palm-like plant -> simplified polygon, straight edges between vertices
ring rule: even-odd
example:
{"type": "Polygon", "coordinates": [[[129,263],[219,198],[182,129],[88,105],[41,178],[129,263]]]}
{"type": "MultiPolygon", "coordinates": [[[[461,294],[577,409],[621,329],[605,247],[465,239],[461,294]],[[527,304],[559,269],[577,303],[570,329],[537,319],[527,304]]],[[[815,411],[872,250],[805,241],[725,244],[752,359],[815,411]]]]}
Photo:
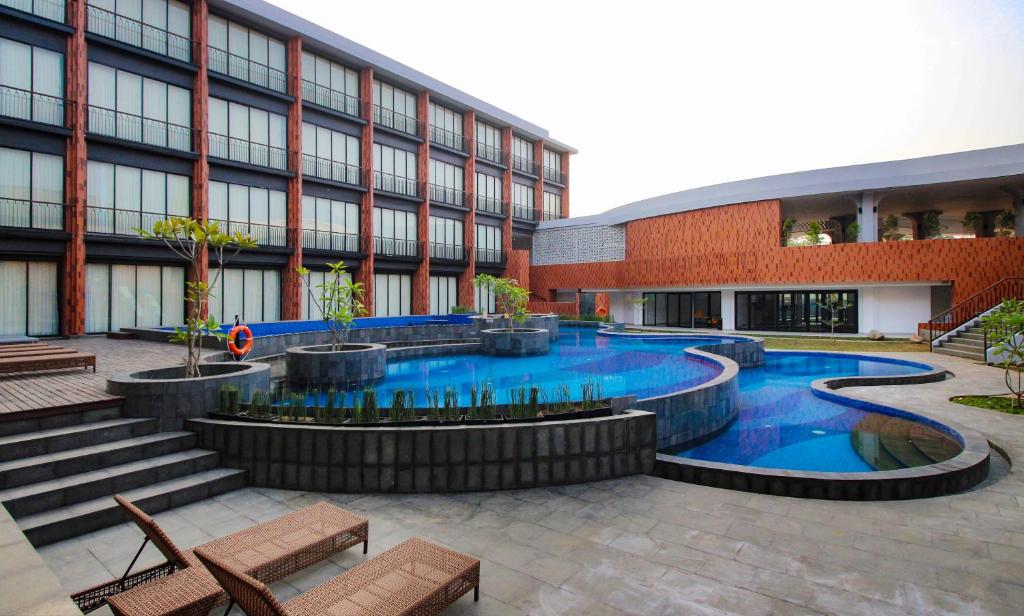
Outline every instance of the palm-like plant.
{"type": "Polygon", "coordinates": [[[340,351],[347,342],[349,333],[355,318],[366,315],[366,311],[363,302],[364,288],[362,283],[353,281],[346,273],[346,267],[342,261],[335,263],[328,263],[329,271],[323,283],[316,286],[318,293],[314,294],[309,280],[310,270],[300,266],[297,270],[313,302],[321,313],[332,339],[331,351],[340,351]]]}

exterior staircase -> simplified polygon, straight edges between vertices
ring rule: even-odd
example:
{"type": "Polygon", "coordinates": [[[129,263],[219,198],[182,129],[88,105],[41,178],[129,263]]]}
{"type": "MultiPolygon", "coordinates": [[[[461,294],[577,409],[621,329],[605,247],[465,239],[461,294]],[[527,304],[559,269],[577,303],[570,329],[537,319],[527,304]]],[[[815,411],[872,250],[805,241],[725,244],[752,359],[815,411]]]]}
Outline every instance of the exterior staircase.
{"type": "Polygon", "coordinates": [[[984,330],[978,322],[974,322],[967,328],[957,332],[939,342],[937,346],[933,346],[933,351],[944,354],[968,359],[981,362],[985,361],[986,355],[985,342],[986,340],[984,330]]]}
{"type": "Polygon", "coordinates": [[[982,362],[986,361],[988,343],[990,342],[980,324],[979,317],[1009,299],[1024,299],[1024,277],[1004,278],[930,319],[926,326],[932,351],[982,362]]]}
{"type": "Polygon", "coordinates": [[[128,521],[111,496],[121,493],[150,514],[244,487],[246,481],[245,471],[220,468],[217,452],[196,448],[196,435],[187,431],[158,432],[158,420],[147,418],[123,418],[119,406],[49,416],[34,422],[29,430],[23,422],[0,423],[0,500],[33,545],[41,546],[128,521]]]}

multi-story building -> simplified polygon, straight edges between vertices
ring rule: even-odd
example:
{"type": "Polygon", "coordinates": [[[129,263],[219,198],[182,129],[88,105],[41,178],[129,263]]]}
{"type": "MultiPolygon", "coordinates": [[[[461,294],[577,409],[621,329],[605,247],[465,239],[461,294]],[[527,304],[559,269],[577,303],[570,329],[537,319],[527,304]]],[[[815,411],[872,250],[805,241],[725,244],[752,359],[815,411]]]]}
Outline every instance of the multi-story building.
{"type": "Polygon", "coordinates": [[[367,289],[366,304],[373,315],[445,313],[457,304],[472,306],[479,300],[471,282],[476,272],[507,273],[513,245],[527,245],[538,221],[568,216],[568,173],[571,148],[550,138],[545,130],[261,0],[0,0],[0,334],[65,335],[105,332],[123,327],[177,325],[184,320],[183,289],[189,277],[208,278],[208,271],[190,272],[160,242],[139,239],[136,231],[170,215],[221,221],[222,227],[250,234],[260,246],[237,256],[218,283],[210,312],[225,321],[237,314],[249,322],[314,317],[295,268],[309,267],[315,285],[331,261],[343,260],[367,289]]]}
{"type": "MultiPolygon", "coordinates": [[[[829,332],[834,322],[837,332],[912,334],[932,319],[1004,279],[1024,278],[1024,144],[913,159],[809,171],[728,183],[669,194],[618,207],[601,214],[542,223],[534,238],[530,285],[535,295],[547,301],[577,302],[579,290],[623,322],[646,325],[762,331],[829,332]]],[[[1002,300],[997,287],[977,298],[978,311],[1002,300]]],[[[945,318],[937,327],[959,326],[955,318],[945,318]]]]}

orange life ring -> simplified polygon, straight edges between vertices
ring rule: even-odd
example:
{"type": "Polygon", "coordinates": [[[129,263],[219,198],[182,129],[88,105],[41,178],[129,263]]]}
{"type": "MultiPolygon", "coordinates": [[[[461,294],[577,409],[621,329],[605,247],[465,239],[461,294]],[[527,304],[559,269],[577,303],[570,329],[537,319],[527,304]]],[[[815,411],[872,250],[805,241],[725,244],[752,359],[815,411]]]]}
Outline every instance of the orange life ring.
{"type": "Polygon", "coordinates": [[[230,330],[227,344],[229,352],[237,358],[243,357],[251,351],[253,344],[253,336],[251,331],[246,325],[237,325],[230,330]],[[238,347],[235,342],[239,333],[245,333],[245,341],[242,347],[238,347]]]}
{"type": "Polygon", "coordinates": [[[596,313],[599,316],[603,317],[607,315],[607,310],[604,306],[600,306],[602,307],[597,308],[596,313]]]}

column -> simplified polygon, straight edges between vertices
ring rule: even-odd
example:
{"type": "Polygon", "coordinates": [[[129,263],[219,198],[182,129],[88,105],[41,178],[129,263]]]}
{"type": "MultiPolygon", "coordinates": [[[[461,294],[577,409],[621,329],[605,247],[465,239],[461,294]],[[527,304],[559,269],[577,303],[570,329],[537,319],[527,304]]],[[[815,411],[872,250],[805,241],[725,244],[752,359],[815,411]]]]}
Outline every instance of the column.
{"type": "Polygon", "coordinates": [[[85,134],[86,127],[87,83],[88,68],[85,35],[85,1],[68,4],[69,23],[75,30],[68,36],[66,66],[67,125],[72,131],[66,145],[65,202],[64,226],[70,237],[66,247],[62,270],[61,334],[66,335],[82,335],[85,328],[85,244],[87,185],[87,154],[85,134]]]}
{"type": "Polygon", "coordinates": [[[569,173],[570,153],[566,151],[561,153],[561,170],[564,187],[562,193],[561,211],[563,218],[569,218],[569,197],[570,193],[569,188],[569,173]]]}
{"type": "MultiPolygon", "coordinates": [[[[192,184],[192,218],[205,223],[208,219],[209,209],[208,118],[208,0],[197,0],[193,3],[192,18],[193,48],[194,60],[198,67],[193,83],[193,107],[192,118],[194,130],[194,146],[197,157],[193,165],[192,184]]],[[[209,281],[209,256],[205,250],[198,261],[198,271],[185,272],[189,281],[209,281]]],[[[204,305],[201,314],[203,318],[208,317],[208,305],[204,305]]]]}
{"type": "Polygon", "coordinates": [[[302,241],[302,204],[303,178],[301,157],[302,153],[302,40],[298,37],[294,37],[288,41],[287,56],[287,69],[290,86],[294,99],[289,108],[287,131],[288,166],[295,174],[289,179],[287,197],[287,241],[291,251],[286,271],[282,277],[282,298],[281,315],[283,320],[295,320],[301,318],[303,284],[297,269],[303,264],[302,241]]]}
{"type": "MultiPolygon", "coordinates": [[[[536,180],[534,187],[534,198],[535,220],[539,222],[543,220],[543,205],[544,185],[542,171],[541,169],[540,179],[536,180]]],[[[536,162],[539,151],[540,160],[543,161],[543,142],[539,141],[535,144],[534,153],[536,162]]]]}
{"type": "Polygon", "coordinates": [[[412,314],[428,314],[430,310],[430,293],[429,284],[430,266],[429,243],[429,217],[430,203],[428,186],[429,182],[429,92],[421,91],[417,99],[417,117],[418,131],[422,141],[418,148],[417,163],[417,180],[422,189],[422,199],[419,210],[417,222],[418,242],[421,254],[421,261],[413,277],[412,286],[412,314]]]}
{"type": "Polygon", "coordinates": [[[860,195],[857,210],[857,221],[859,228],[858,242],[878,242],[878,204],[881,199],[881,194],[873,192],[865,192],[860,195]]]}
{"type": "Polygon", "coordinates": [[[511,207],[507,206],[511,202],[512,170],[512,161],[511,157],[512,145],[512,130],[509,126],[502,131],[502,146],[506,162],[506,169],[503,174],[501,199],[502,206],[505,210],[502,226],[502,250],[506,260],[503,276],[509,276],[508,264],[512,247],[512,236],[511,207]]]}
{"type": "Polygon", "coordinates": [[[458,276],[458,304],[475,309],[475,288],[473,284],[473,279],[476,275],[475,268],[475,201],[476,147],[475,126],[475,111],[467,111],[463,116],[463,138],[466,144],[464,148],[468,155],[464,170],[465,186],[465,191],[469,208],[464,220],[464,250],[466,251],[467,263],[465,270],[458,276]]]}
{"type": "Polygon", "coordinates": [[[364,292],[364,304],[367,314],[371,316],[374,314],[374,274],[373,229],[374,186],[373,169],[373,141],[374,137],[373,108],[373,70],[371,66],[361,69],[359,86],[362,117],[367,123],[362,132],[360,157],[364,182],[367,189],[362,198],[360,208],[360,235],[361,249],[364,255],[360,269],[354,273],[354,280],[363,284],[364,292]]]}

